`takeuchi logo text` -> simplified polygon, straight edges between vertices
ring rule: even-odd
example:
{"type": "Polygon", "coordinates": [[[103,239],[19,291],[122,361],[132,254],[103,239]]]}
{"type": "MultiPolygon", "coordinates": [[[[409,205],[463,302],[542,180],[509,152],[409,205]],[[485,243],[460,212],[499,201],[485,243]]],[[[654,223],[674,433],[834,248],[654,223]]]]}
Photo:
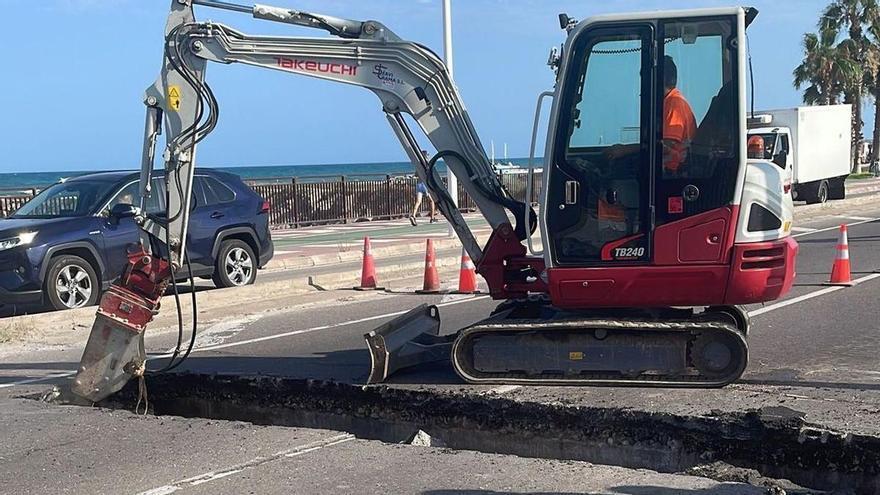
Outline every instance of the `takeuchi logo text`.
{"type": "Polygon", "coordinates": [[[334,74],[356,76],[358,67],[354,65],[335,63],[325,63],[308,60],[294,59],[282,57],[276,57],[276,62],[279,67],[286,69],[290,69],[307,72],[334,74]]]}
{"type": "Polygon", "coordinates": [[[384,85],[388,85],[392,86],[396,84],[403,84],[403,81],[400,79],[395,77],[394,73],[386,66],[380,63],[375,65],[372,72],[384,85]]]}

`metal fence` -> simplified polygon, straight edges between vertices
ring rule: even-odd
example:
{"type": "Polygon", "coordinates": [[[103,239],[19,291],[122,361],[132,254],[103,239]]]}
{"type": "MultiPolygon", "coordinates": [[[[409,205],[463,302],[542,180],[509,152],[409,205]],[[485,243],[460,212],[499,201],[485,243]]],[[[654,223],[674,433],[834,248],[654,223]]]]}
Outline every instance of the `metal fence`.
{"type": "MultiPolygon", "coordinates": [[[[300,227],[314,225],[394,219],[409,216],[415,203],[417,178],[412,177],[387,175],[383,176],[346,176],[261,179],[257,181],[245,180],[251,188],[270,203],[270,225],[274,228],[300,227]]],[[[528,173],[502,173],[499,178],[512,196],[520,200],[525,200],[528,173]]],[[[0,218],[7,217],[19,208],[38,191],[34,190],[29,194],[14,193],[6,196],[0,190],[0,218]]],[[[458,190],[458,202],[460,210],[471,211],[477,208],[459,181],[458,190]]],[[[533,176],[532,204],[537,201],[541,185],[541,174],[536,172],[533,176]]],[[[421,208],[422,215],[426,214],[429,206],[427,201],[423,201],[421,208]]]]}
{"type": "Polygon", "coordinates": [[[12,195],[6,196],[7,195],[0,196],[0,218],[5,218],[11,214],[27,202],[33,195],[21,195],[21,193],[16,193],[16,195],[12,195]]]}

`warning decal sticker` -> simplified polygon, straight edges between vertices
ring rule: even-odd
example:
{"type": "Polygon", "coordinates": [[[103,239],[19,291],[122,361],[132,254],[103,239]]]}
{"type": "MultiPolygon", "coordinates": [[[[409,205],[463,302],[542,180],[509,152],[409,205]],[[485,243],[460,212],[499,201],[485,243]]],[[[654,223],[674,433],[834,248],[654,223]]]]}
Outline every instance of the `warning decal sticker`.
{"type": "Polygon", "coordinates": [[[169,86],[167,96],[168,105],[169,109],[176,112],[179,111],[181,102],[180,90],[178,86],[169,86]]]}

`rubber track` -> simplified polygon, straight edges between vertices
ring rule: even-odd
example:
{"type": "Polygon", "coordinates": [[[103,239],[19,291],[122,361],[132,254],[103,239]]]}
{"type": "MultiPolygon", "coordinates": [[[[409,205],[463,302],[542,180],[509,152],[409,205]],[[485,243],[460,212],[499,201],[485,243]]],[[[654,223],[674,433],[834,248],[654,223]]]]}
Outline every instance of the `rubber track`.
{"type": "Polygon", "coordinates": [[[452,359],[455,370],[462,378],[471,383],[490,384],[558,385],[570,385],[583,384],[613,386],[666,387],[687,388],[713,388],[722,387],[738,379],[746,369],[748,358],[748,349],[744,335],[732,324],[719,321],[708,321],[698,315],[693,320],[668,320],[664,321],[631,319],[577,319],[549,322],[545,320],[516,320],[479,323],[461,331],[453,346],[452,359]],[[688,333],[693,336],[690,342],[701,332],[725,332],[736,337],[736,341],[742,344],[740,356],[741,363],[732,373],[721,378],[709,378],[700,374],[670,377],[650,374],[643,374],[636,377],[629,377],[614,373],[596,372],[587,377],[583,374],[562,378],[555,374],[551,376],[542,375],[526,376],[516,373],[475,375],[480,372],[462,364],[462,352],[470,347],[466,345],[468,340],[488,333],[517,331],[532,332],[539,330],[551,331],[581,329],[585,331],[604,329],[610,334],[616,331],[664,332],[677,334],[688,333]]]}

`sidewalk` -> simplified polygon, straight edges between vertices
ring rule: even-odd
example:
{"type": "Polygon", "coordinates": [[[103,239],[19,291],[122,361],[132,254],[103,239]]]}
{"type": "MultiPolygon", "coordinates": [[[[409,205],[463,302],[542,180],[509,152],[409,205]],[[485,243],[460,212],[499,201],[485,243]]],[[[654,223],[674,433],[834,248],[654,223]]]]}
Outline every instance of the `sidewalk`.
{"type": "Polygon", "coordinates": [[[845,181],[846,187],[847,195],[860,195],[880,192],[880,178],[870,178],[866,179],[853,179],[845,181]]]}
{"type": "MultiPolygon", "coordinates": [[[[370,237],[373,250],[375,255],[388,255],[408,253],[423,253],[426,239],[433,239],[437,250],[461,246],[457,238],[448,236],[448,222],[440,216],[437,223],[430,224],[427,217],[417,218],[418,225],[414,228],[407,219],[330,225],[292,229],[272,230],[272,236],[275,248],[274,259],[268,264],[267,269],[289,269],[323,265],[361,259],[364,236],[370,237]]],[[[481,240],[486,240],[492,231],[480,213],[469,213],[463,215],[475,236],[481,240]]]]}

